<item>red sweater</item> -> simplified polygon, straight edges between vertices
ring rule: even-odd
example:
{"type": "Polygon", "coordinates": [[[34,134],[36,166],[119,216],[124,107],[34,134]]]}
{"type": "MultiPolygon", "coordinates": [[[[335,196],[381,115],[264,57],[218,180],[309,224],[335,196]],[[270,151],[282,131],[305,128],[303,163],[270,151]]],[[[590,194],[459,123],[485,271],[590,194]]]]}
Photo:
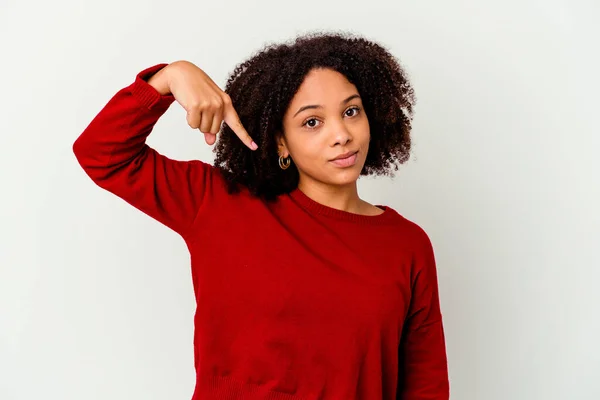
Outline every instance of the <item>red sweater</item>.
{"type": "Polygon", "coordinates": [[[115,94],[74,143],[73,149],[79,163],[95,183],[178,233],[186,242],[191,255],[191,268],[196,301],[194,345],[197,380],[193,399],[298,400],[393,400],[445,400],[450,398],[444,335],[439,303],[435,260],[430,240],[423,230],[387,206],[379,216],[357,215],[324,206],[312,200],[297,189],[274,203],[266,203],[244,191],[236,196],[227,193],[225,183],[217,169],[202,161],[177,161],[160,154],[145,143],[155,124],[175,100],[171,95],[162,96],[147,83],[148,78],[166,64],[160,64],[140,72],[132,83],[115,94]]]}

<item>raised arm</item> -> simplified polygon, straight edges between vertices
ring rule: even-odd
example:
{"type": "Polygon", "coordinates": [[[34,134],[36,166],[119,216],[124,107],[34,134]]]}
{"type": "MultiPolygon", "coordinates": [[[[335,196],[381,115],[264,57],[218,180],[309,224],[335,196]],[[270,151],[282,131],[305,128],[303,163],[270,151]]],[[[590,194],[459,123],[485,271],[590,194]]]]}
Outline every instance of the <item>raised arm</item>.
{"type": "MultiPolygon", "coordinates": [[[[210,165],[199,160],[187,161],[172,160],[148,146],[145,141],[158,120],[176,99],[186,109],[188,124],[203,131],[207,138],[207,142],[214,141],[214,136],[220,129],[223,118],[233,119],[232,126],[246,135],[239,121],[227,97],[198,67],[186,62],[179,62],[172,64],[158,64],[139,73],[130,85],[118,91],[94,118],[73,144],[73,150],[79,163],[86,173],[97,185],[118,196],[143,212],[184,236],[188,233],[205,199],[219,184],[215,169],[210,165]]],[[[247,136],[245,140],[249,145],[253,141],[247,136]]]]}

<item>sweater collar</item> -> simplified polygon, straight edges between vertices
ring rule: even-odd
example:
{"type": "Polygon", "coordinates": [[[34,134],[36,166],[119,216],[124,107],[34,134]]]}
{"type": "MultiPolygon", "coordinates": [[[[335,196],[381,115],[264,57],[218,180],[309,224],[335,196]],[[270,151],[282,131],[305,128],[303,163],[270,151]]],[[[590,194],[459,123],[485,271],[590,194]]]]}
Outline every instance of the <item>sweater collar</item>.
{"type": "Polygon", "coordinates": [[[394,221],[394,217],[395,211],[390,207],[383,205],[375,205],[385,211],[378,215],[371,216],[367,215],[357,214],[333,208],[317,202],[309,197],[298,188],[297,188],[288,194],[291,199],[303,208],[312,214],[317,214],[341,220],[362,224],[375,224],[388,223],[394,221]]]}

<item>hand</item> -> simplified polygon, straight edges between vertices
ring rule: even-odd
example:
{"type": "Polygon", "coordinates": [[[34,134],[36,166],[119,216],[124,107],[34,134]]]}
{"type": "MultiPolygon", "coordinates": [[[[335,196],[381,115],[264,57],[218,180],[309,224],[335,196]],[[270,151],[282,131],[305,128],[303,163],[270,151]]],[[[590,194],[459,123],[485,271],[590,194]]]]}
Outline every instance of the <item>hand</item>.
{"type": "Polygon", "coordinates": [[[177,61],[170,64],[157,73],[155,77],[160,80],[159,74],[163,71],[170,92],[178,103],[186,110],[188,125],[194,129],[198,129],[204,134],[206,143],[210,145],[214,144],[216,140],[216,134],[220,131],[223,120],[242,141],[249,149],[256,150],[257,146],[243,126],[228,94],[222,91],[204,71],[195,65],[187,61],[177,61]]]}

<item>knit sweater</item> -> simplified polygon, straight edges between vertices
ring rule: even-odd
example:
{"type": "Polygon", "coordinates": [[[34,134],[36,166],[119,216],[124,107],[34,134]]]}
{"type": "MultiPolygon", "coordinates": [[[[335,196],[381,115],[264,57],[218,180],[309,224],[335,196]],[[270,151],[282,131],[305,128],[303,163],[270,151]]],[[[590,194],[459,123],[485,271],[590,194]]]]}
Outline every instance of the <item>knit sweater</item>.
{"type": "Polygon", "coordinates": [[[241,399],[250,400],[445,400],[450,398],[444,333],[439,302],[436,267],[432,245],[425,231],[388,206],[379,206],[384,212],[374,216],[354,214],[319,204],[297,189],[270,203],[252,195],[244,188],[239,194],[229,194],[223,177],[215,167],[201,160],[181,161],[168,158],[147,145],[146,140],[158,120],[176,99],[171,95],[161,95],[146,81],[166,64],[159,64],[138,73],[129,85],[116,92],[75,141],[73,149],[79,163],[93,182],[174,231],[185,240],[191,256],[191,272],[196,303],[193,342],[196,377],[193,400],[241,399]]]}

